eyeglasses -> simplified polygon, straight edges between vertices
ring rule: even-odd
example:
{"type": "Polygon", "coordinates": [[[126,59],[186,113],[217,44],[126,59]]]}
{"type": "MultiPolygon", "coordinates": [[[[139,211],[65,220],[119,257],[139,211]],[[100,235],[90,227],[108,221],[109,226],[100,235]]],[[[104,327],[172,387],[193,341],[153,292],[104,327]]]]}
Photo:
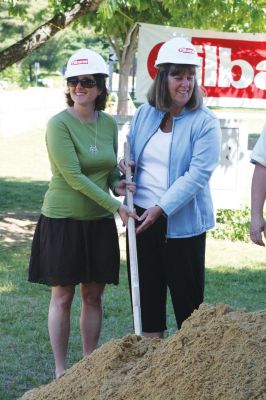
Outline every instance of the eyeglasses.
{"type": "Polygon", "coordinates": [[[69,77],[71,78],[67,78],[67,83],[68,87],[76,87],[80,82],[80,85],[84,88],[91,88],[97,85],[96,81],[92,79],[87,78],[83,79],[79,79],[75,77],[69,77]]]}

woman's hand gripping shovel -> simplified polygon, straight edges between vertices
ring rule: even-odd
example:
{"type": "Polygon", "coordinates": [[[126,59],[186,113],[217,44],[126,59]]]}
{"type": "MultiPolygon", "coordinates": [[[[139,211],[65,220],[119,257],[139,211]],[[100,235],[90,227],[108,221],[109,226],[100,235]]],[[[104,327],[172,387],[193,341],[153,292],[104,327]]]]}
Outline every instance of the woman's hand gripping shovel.
{"type": "MultiPolygon", "coordinates": [[[[141,309],[140,302],[139,281],[138,266],[137,255],[136,240],[135,225],[135,221],[133,217],[129,217],[128,222],[128,234],[129,256],[130,264],[131,286],[132,305],[133,311],[133,317],[135,333],[137,335],[141,335],[142,330],[141,321],[141,309]]],[[[129,142],[124,142],[124,157],[126,168],[126,180],[131,182],[131,168],[129,164],[130,158],[130,146],[129,142]]],[[[133,194],[127,188],[126,193],[127,206],[132,213],[134,209],[133,202],[133,194]]]]}

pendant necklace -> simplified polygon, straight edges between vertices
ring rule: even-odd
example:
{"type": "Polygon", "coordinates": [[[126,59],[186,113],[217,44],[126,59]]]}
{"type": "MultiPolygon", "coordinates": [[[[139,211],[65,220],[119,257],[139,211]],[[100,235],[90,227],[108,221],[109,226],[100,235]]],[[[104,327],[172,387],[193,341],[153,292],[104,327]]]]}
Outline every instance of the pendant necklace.
{"type": "Polygon", "coordinates": [[[90,145],[89,151],[92,153],[96,153],[98,152],[97,143],[98,127],[98,122],[99,114],[98,114],[96,122],[96,131],[95,136],[94,145],[90,145]]]}
{"type": "MultiPolygon", "coordinates": [[[[98,127],[98,125],[99,113],[97,113],[96,125],[96,129],[94,141],[94,145],[91,144],[89,148],[89,151],[93,154],[97,153],[98,152],[97,143],[98,127]]],[[[77,114],[76,112],[74,115],[79,120],[82,125],[83,125],[87,122],[86,121],[82,121],[77,114]]]]}
{"type": "MultiPolygon", "coordinates": [[[[94,138],[94,145],[92,144],[90,145],[89,150],[92,154],[98,153],[97,142],[98,130],[98,126],[99,112],[97,112],[96,126],[96,130],[94,138]]],[[[74,117],[76,117],[83,126],[86,122],[87,121],[82,121],[77,114],[77,112],[74,113],[74,117]]],[[[73,111],[69,111],[71,115],[72,114],[73,116],[73,111]]]]}

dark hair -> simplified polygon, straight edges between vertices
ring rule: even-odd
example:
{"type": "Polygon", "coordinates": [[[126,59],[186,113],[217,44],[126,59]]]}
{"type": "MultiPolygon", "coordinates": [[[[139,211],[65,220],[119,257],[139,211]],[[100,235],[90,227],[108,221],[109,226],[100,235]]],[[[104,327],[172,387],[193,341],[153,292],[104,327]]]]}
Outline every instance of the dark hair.
{"type": "Polygon", "coordinates": [[[167,63],[159,66],[159,69],[155,79],[150,88],[147,94],[147,98],[150,105],[164,112],[169,112],[170,108],[172,104],[172,100],[169,93],[168,84],[168,75],[172,76],[181,75],[187,71],[190,73],[195,74],[195,80],[193,92],[191,97],[186,106],[191,112],[197,109],[202,106],[203,102],[203,97],[202,92],[198,85],[196,75],[196,67],[192,65],[184,64],[173,64],[167,63]]]}
{"type": "MultiPolygon", "coordinates": [[[[92,76],[95,78],[97,86],[101,91],[101,93],[96,97],[95,104],[95,110],[100,111],[105,109],[108,95],[109,95],[106,85],[106,80],[105,75],[101,74],[93,74],[92,76]]],[[[69,89],[65,92],[66,100],[67,104],[71,107],[75,104],[71,97],[69,89]]]]}

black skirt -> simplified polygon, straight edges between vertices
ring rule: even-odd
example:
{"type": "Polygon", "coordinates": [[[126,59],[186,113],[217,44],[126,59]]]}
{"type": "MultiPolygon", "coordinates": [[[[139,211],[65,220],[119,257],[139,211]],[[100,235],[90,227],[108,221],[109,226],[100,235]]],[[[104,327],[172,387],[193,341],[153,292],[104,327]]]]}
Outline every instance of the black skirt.
{"type": "Polygon", "coordinates": [[[114,219],[107,218],[91,221],[84,221],[69,219],[61,219],[49,218],[41,215],[37,224],[32,244],[31,254],[29,268],[29,281],[37,283],[45,284],[49,286],[57,286],[76,285],[80,283],[88,283],[92,282],[103,283],[112,283],[117,285],[119,281],[119,276],[120,256],[117,229],[114,219]]]}

